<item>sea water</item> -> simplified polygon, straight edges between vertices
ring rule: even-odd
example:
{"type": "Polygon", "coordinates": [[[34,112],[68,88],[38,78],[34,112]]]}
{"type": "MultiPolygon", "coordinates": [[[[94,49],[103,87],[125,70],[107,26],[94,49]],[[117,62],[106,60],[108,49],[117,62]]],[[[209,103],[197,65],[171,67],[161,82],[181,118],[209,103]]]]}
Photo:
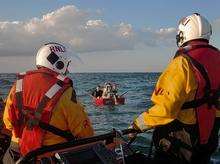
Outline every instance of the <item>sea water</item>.
{"type": "MultiPolygon", "coordinates": [[[[77,95],[78,99],[85,107],[92,122],[96,135],[105,133],[110,131],[114,128],[118,130],[122,130],[127,128],[138,115],[152,106],[150,99],[152,93],[160,73],[74,73],[69,75],[73,82],[77,95]],[[104,84],[104,82],[112,82],[117,84],[119,91],[119,95],[125,92],[128,92],[125,95],[125,105],[113,106],[109,106],[97,107],[92,103],[92,99],[90,95],[92,89],[93,89],[99,84],[104,84]]],[[[6,97],[8,93],[10,88],[15,81],[16,77],[15,74],[0,74],[0,92],[2,97],[6,97]]],[[[151,140],[151,133],[146,133],[138,136],[137,140],[134,143],[138,149],[147,153],[151,140]]],[[[215,163],[218,163],[220,157],[219,152],[213,156],[215,163]]]]}

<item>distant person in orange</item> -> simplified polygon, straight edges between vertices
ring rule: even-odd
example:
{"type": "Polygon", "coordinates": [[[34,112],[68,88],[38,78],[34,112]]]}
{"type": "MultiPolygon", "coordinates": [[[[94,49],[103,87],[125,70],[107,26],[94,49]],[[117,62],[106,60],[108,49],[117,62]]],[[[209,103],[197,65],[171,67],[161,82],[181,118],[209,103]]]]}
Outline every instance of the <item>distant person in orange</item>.
{"type": "Polygon", "coordinates": [[[26,71],[28,72],[18,74],[17,79],[10,92],[7,100],[3,118],[6,128],[12,131],[12,135],[11,144],[4,157],[3,162],[6,163],[13,163],[18,159],[20,155],[23,156],[34,149],[39,148],[45,145],[51,145],[80,138],[93,136],[94,132],[91,123],[85,110],[81,104],[77,100],[75,91],[71,79],[66,76],[70,60],[68,56],[68,52],[64,46],[58,43],[48,43],[39,49],[36,58],[36,63],[37,69],[32,71],[26,71]]]}

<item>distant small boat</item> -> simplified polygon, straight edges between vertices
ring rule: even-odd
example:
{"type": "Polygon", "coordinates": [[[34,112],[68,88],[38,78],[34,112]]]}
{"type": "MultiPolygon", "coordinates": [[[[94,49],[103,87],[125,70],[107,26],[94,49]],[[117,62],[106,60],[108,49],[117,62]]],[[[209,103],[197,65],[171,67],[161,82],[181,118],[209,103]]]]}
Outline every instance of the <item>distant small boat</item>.
{"type": "Polygon", "coordinates": [[[118,89],[116,84],[109,82],[105,82],[105,84],[103,85],[98,85],[90,94],[93,100],[93,103],[98,106],[109,105],[124,105],[125,103],[125,99],[124,95],[129,91],[127,91],[120,95],[118,93],[118,89]]]}
{"type": "Polygon", "coordinates": [[[110,98],[104,98],[100,97],[100,98],[93,97],[93,101],[95,105],[99,106],[108,105],[124,105],[125,103],[125,97],[110,98]]]}

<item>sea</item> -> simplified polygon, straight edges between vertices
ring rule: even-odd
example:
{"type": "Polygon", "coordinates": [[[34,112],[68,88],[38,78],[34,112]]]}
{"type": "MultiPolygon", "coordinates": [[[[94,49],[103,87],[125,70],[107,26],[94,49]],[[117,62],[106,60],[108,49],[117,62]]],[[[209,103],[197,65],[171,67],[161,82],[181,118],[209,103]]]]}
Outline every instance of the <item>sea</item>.
{"type": "MultiPolygon", "coordinates": [[[[110,132],[114,129],[119,130],[127,129],[138,115],[147,110],[153,105],[150,99],[156,83],[159,77],[160,73],[73,73],[68,75],[73,81],[77,96],[78,100],[83,104],[90,118],[92,123],[95,130],[96,135],[102,134],[110,132]],[[124,95],[125,97],[125,104],[116,106],[104,106],[100,107],[96,106],[92,103],[92,99],[90,95],[91,91],[96,88],[96,86],[100,84],[104,84],[106,82],[111,82],[117,84],[118,88],[119,95],[128,92],[124,95]]],[[[16,74],[0,74],[0,93],[3,98],[6,98],[8,93],[16,78],[16,74]]],[[[151,141],[152,136],[152,132],[147,132],[149,133],[139,134],[134,143],[134,147],[145,153],[148,153],[151,141]]],[[[213,155],[213,159],[214,163],[220,163],[220,153],[218,152],[213,155]]]]}

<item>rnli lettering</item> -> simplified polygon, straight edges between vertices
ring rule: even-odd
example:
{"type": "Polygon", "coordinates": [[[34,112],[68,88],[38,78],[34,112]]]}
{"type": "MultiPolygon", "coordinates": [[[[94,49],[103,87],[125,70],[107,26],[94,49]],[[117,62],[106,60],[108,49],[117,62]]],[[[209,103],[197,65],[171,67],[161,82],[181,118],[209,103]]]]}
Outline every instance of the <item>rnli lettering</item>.
{"type": "Polygon", "coordinates": [[[184,18],[181,20],[181,24],[185,26],[186,26],[186,25],[190,20],[191,19],[184,18]]]}
{"type": "Polygon", "coordinates": [[[65,47],[59,46],[51,46],[50,49],[52,52],[65,52],[65,47]]]}
{"type": "Polygon", "coordinates": [[[156,88],[154,92],[155,92],[155,95],[163,95],[164,91],[162,88],[156,88]]]}
{"type": "Polygon", "coordinates": [[[164,90],[163,88],[155,88],[154,92],[156,96],[159,95],[164,95],[166,93],[168,96],[169,94],[169,92],[164,90]]]}

